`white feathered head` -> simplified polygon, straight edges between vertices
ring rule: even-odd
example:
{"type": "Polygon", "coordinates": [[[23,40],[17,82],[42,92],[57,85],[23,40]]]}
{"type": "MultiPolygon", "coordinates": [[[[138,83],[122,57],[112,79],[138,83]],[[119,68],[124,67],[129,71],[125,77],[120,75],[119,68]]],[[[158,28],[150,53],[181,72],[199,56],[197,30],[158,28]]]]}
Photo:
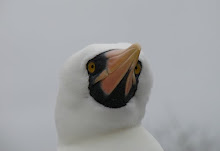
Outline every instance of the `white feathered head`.
{"type": "Polygon", "coordinates": [[[100,135],[124,128],[135,126],[139,124],[144,116],[146,103],[147,103],[152,85],[152,78],[150,70],[143,53],[139,44],[119,43],[117,44],[96,44],[90,45],[74,54],[67,60],[62,70],[61,74],[59,90],[56,107],[55,116],[59,142],[62,144],[71,143],[100,135]]]}

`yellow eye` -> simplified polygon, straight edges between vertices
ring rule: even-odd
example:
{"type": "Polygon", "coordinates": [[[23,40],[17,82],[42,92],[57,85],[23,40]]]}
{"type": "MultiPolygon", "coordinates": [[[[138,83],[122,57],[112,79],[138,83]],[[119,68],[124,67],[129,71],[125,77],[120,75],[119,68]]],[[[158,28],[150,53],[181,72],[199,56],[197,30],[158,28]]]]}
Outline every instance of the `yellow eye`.
{"type": "Polygon", "coordinates": [[[141,70],[141,66],[140,63],[137,63],[136,67],[135,67],[134,71],[136,75],[140,74],[141,70]]]}
{"type": "Polygon", "coordinates": [[[93,62],[89,62],[87,67],[89,72],[89,73],[93,73],[95,70],[95,63],[93,62]]]}

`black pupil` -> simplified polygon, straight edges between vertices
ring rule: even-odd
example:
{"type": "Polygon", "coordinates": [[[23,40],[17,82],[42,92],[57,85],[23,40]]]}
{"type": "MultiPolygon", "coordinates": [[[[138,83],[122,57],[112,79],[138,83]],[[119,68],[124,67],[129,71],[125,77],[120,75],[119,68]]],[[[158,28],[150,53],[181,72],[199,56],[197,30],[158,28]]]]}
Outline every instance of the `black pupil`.
{"type": "Polygon", "coordinates": [[[91,68],[94,68],[94,65],[91,65],[91,68]]]}
{"type": "Polygon", "coordinates": [[[137,70],[138,67],[136,65],[135,69],[137,70]]]}

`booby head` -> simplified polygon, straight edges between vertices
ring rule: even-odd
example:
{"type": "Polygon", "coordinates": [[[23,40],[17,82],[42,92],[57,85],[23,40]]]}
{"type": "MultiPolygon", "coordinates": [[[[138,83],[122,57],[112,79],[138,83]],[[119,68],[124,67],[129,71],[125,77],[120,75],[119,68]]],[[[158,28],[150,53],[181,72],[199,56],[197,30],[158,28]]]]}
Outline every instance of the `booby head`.
{"type": "Polygon", "coordinates": [[[140,124],[145,112],[145,108],[150,92],[152,85],[152,79],[150,70],[143,53],[139,44],[120,43],[116,44],[96,44],[90,45],[74,54],[67,60],[61,73],[59,92],[57,100],[55,115],[59,142],[61,144],[70,144],[79,141],[125,128],[131,127],[140,124]]]}

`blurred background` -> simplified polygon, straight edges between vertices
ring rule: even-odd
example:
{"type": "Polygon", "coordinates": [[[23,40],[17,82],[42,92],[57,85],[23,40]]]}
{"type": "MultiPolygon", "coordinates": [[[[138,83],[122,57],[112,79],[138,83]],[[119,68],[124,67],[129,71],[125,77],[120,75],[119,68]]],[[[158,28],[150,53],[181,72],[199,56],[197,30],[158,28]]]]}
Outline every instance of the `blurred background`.
{"type": "Polygon", "coordinates": [[[58,86],[58,73],[65,60],[73,53],[92,43],[139,42],[149,61],[154,75],[154,86],[151,97],[146,109],[146,114],[143,124],[161,144],[165,151],[217,151],[220,147],[220,109],[220,66],[220,9],[219,1],[215,0],[122,0],[113,1],[91,0],[78,1],[69,0],[0,0],[0,7],[0,92],[0,151],[56,151],[56,134],[54,120],[54,110],[58,86]]]}

